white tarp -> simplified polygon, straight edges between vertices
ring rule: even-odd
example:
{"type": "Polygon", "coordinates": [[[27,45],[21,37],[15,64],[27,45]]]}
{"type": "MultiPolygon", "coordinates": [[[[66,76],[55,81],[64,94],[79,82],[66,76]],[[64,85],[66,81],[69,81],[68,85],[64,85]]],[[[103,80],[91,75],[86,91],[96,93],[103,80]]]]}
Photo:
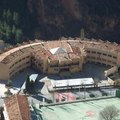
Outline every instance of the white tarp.
{"type": "Polygon", "coordinates": [[[50,52],[53,54],[66,53],[67,52],[66,49],[59,47],[51,49],[50,48],[50,52]]]}
{"type": "Polygon", "coordinates": [[[94,82],[93,78],[82,78],[80,79],[79,77],[78,79],[74,79],[62,80],[51,80],[51,83],[52,87],[57,87],[68,86],[81,85],[89,85],[94,84],[94,82]]]}

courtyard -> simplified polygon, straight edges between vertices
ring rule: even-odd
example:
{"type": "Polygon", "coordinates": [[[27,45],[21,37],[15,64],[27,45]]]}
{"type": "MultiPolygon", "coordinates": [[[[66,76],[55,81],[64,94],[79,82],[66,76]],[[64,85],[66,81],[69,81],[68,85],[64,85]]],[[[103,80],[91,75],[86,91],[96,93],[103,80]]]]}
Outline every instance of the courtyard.
{"type": "MultiPolygon", "coordinates": [[[[13,82],[13,86],[11,90],[11,92],[16,93],[21,90],[21,88],[23,85],[26,79],[26,76],[29,75],[34,74],[38,74],[38,77],[36,81],[34,89],[35,89],[36,94],[32,95],[31,96],[30,101],[32,100],[37,101],[38,104],[39,99],[41,102],[43,95],[42,96],[41,92],[42,87],[43,89],[44,83],[40,81],[49,80],[62,80],[67,79],[67,80],[71,79],[84,78],[90,78],[90,77],[94,79],[99,81],[101,80],[105,80],[104,71],[105,70],[109,68],[109,66],[106,66],[102,64],[92,63],[86,63],[84,66],[82,71],[78,73],[72,74],[65,76],[50,75],[48,76],[44,75],[41,73],[37,71],[33,71],[35,70],[29,68],[17,74],[12,78],[11,79],[13,82]]],[[[0,96],[4,96],[4,92],[6,91],[5,84],[5,80],[4,82],[0,81],[1,89],[2,89],[0,94],[2,95],[0,96]]],[[[89,93],[91,93],[91,92],[95,94],[95,96],[101,96],[101,93],[100,93],[96,91],[86,91],[86,97],[88,96],[89,98],[89,93]]],[[[81,96],[82,99],[83,97],[84,92],[80,91],[81,92],[72,91],[79,96],[81,96]]],[[[47,95],[44,97],[49,98],[52,96],[47,95]]],[[[115,89],[113,89],[113,93],[115,93],[115,89]]],[[[109,92],[109,89],[108,90],[109,92]]]]}

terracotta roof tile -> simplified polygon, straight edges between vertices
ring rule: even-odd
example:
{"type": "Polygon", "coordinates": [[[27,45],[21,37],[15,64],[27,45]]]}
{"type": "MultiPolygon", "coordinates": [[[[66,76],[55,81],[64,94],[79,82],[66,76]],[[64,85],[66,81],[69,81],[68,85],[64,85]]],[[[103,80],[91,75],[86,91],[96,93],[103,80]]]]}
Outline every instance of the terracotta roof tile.
{"type": "Polygon", "coordinates": [[[6,108],[8,114],[9,120],[30,120],[31,119],[30,116],[29,105],[26,97],[22,95],[14,95],[10,97],[9,97],[4,100],[6,108]]]}

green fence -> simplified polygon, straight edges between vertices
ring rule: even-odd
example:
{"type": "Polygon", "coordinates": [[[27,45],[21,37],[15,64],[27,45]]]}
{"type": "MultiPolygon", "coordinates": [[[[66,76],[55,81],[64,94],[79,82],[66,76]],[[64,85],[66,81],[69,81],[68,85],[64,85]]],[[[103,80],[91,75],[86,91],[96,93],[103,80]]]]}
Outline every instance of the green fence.
{"type": "Polygon", "coordinates": [[[119,89],[117,90],[116,91],[116,97],[120,98],[120,89],[119,89]]]}

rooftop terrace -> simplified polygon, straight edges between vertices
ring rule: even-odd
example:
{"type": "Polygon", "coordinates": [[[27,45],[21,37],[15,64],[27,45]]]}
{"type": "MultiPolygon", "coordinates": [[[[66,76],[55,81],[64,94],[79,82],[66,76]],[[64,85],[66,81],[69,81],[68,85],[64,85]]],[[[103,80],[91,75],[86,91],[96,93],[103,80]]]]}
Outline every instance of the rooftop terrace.
{"type": "Polygon", "coordinates": [[[6,52],[1,54],[0,57],[0,63],[2,61],[4,63],[8,63],[12,61],[10,60],[13,60],[16,56],[23,55],[20,53],[22,53],[26,52],[31,51],[29,50],[33,48],[30,46],[35,46],[41,44],[39,43],[32,43],[34,44],[29,44],[18,47],[12,49],[6,52]]]}
{"type": "Polygon", "coordinates": [[[0,54],[0,62],[6,63],[10,63],[12,59],[13,60],[16,57],[23,54],[20,53],[22,53],[31,52],[33,49],[36,50],[41,48],[41,45],[46,51],[51,49],[54,48],[58,47],[62,47],[66,49],[68,53],[71,53],[72,52],[79,55],[84,54],[85,54],[84,52],[84,48],[87,49],[99,49],[109,53],[110,52],[114,54],[115,56],[119,51],[120,53],[120,45],[119,45],[116,43],[112,43],[108,41],[106,42],[101,40],[87,39],[85,37],[84,41],[79,38],[78,39],[74,40],[76,39],[73,39],[69,40],[71,39],[57,41],[53,41],[43,42],[39,41],[39,43],[37,40],[37,43],[31,43],[31,42],[27,44],[27,42],[24,46],[24,44],[20,45],[17,47],[9,49],[9,51],[6,50],[6,51],[7,52],[3,51],[5,53],[0,54]]]}

